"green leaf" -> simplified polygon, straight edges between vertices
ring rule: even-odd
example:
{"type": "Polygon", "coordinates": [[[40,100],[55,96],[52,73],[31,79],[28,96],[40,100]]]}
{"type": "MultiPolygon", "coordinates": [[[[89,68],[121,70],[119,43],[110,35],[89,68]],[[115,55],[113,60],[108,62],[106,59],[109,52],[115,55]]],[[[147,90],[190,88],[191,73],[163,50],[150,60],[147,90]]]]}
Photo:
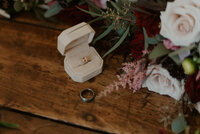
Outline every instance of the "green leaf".
{"type": "Polygon", "coordinates": [[[122,15],[123,13],[123,11],[117,6],[115,2],[111,1],[109,1],[114,8],[118,10],[116,11],[119,11],[122,15]]]}
{"type": "Polygon", "coordinates": [[[93,44],[97,42],[95,41],[97,41],[103,38],[107,35],[112,31],[114,27],[112,23],[106,30],[93,41],[93,44]]]}
{"type": "Polygon", "coordinates": [[[166,49],[166,47],[162,44],[161,43],[159,44],[155,47],[154,48],[150,54],[149,57],[150,60],[155,59],[159,57],[161,57],[171,52],[170,50],[166,49]]]}
{"type": "Polygon", "coordinates": [[[60,4],[56,1],[53,6],[46,11],[44,15],[46,19],[47,18],[51,17],[57,14],[63,9],[60,4]]]}
{"type": "Polygon", "coordinates": [[[168,54],[169,57],[178,65],[180,65],[180,61],[179,54],[192,49],[195,47],[195,44],[190,45],[192,46],[187,47],[183,47],[175,51],[168,54]]]}
{"type": "Polygon", "coordinates": [[[103,15],[92,12],[82,9],[77,6],[75,7],[82,11],[96,17],[97,16],[101,16],[103,15]]]}
{"type": "Polygon", "coordinates": [[[149,46],[148,41],[148,36],[145,28],[143,27],[144,38],[145,44],[145,50],[149,49],[148,48],[148,44],[149,46]]]}
{"type": "Polygon", "coordinates": [[[184,115],[180,115],[174,119],[171,125],[172,131],[176,133],[179,133],[185,130],[187,123],[184,117],[184,115]]]}
{"type": "Polygon", "coordinates": [[[21,127],[17,124],[9,123],[5,122],[1,122],[0,120],[0,126],[11,128],[18,128],[21,127]]]}
{"type": "Polygon", "coordinates": [[[177,55],[184,52],[185,51],[193,49],[195,46],[195,44],[193,44],[188,47],[183,47],[169,54],[170,57],[173,56],[177,55]]]}
{"type": "Polygon", "coordinates": [[[178,55],[174,55],[172,56],[168,56],[178,65],[180,65],[180,59],[178,55]]]}
{"type": "Polygon", "coordinates": [[[159,41],[163,40],[163,37],[159,34],[157,34],[155,38],[156,38],[157,41],[159,41]]]}
{"type": "Polygon", "coordinates": [[[97,21],[104,19],[103,17],[98,17],[94,19],[93,20],[88,22],[88,24],[91,24],[97,21]]]}
{"type": "Polygon", "coordinates": [[[198,129],[197,131],[196,129],[195,134],[200,134],[200,131],[198,129]]]}
{"type": "Polygon", "coordinates": [[[104,11],[102,10],[92,2],[90,0],[86,0],[86,3],[92,8],[96,10],[96,12],[102,13],[104,11]]]}
{"type": "Polygon", "coordinates": [[[130,29],[130,27],[127,28],[127,29],[121,37],[119,41],[108,51],[104,54],[103,58],[107,56],[107,55],[113,51],[118,47],[119,47],[120,44],[124,41],[128,34],[130,29]]]}
{"type": "Polygon", "coordinates": [[[19,12],[23,9],[23,5],[22,4],[20,1],[15,1],[14,6],[15,11],[19,12]]]}
{"type": "Polygon", "coordinates": [[[147,40],[149,44],[157,44],[159,42],[154,38],[148,38],[147,40]]]}

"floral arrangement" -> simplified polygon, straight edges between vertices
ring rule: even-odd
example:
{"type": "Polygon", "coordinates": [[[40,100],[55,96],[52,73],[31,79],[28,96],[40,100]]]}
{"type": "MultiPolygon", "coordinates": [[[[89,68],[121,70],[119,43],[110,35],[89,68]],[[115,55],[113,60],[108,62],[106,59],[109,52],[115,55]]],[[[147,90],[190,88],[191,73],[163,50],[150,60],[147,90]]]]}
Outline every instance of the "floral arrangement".
{"type": "MultiPolygon", "coordinates": [[[[153,91],[162,95],[167,95],[175,99],[178,103],[182,103],[193,112],[196,110],[200,113],[200,4],[199,0],[41,0],[16,0],[14,1],[0,0],[0,14],[8,18],[13,14],[23,10],[33,10],[37,16],[41,16],[41,12],[44,18],[48,18],[56,15],[63,14],[78,16],[80,12],[84,13],[83,18],[88,14],[95,18],[89,23],[95,23],[96,21],[100,21],[104,23],[103,32],[92,42],[94,43],[110,35],[115,39],[115,44],[105,53],[103,57],[107,56],[114,51],[121,45],[128,45],[132,56],[132,61],[123,64],[122,70],[122,74],[117,76],[118,80],[109,85],[106,90],[99,93],[98,97],[106,95],[116,89],[129,87],[134,93],[143,87],[147,87],[149,91],[153,91]],[[73,11],[74,15],[69,13],[73,11]]],[[[171,121],[172,131],[179,133],[187,128],[187,124],[185,119],[184,112],[180,112],[176,119],[171,121]]],[[[79,17],[75,17],[75,20],[84,20],[79,17]]],[[[169,119],[165,118],[165,125],[168,120],[169,119]]],[[[198,129],[195,134],[199,133],[198,129]]]]}

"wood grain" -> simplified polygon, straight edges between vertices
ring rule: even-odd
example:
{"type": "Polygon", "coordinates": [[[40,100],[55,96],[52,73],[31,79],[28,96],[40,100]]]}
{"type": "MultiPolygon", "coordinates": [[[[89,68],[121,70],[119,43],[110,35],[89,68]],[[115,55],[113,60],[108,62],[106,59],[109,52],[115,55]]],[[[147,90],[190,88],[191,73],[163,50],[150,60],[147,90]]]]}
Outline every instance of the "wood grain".
{"type": "Polygon", "coordinates": [[[0,108],[0,112],[2,116],[1,119],[1,121],[16,123],[20,125],[20,128],[16,129],[12,129],[1,127],[0,128],[0,134],[100,134],[100,132],[91,131],[76,127],[71,125],[67,125],[63,123],[50,120],[42,118],[37,117],[26,113],[20,113],[15,111],[9,110],[11,109],[0,108]]]}
{"type": "Polygon", "coordinates": [[[64,58],[59,53],[56,48],[57,42],[57,37],[61,31],[26,24],[17,23],[5,20],[0,20],[0,84],[0,105],[11,108],[31,113],[56,120],[60,120],[66,122],[94,129],[100,130],[112,133],[123,133],[127,134],[132,133],[158,133],[159,129],[163,127],[163,123],[159,123],[163,116],[162,106],[168,106],[172,109],[168,111],[173,115],[177,115],[176,106],[174,100],[168,97],[159,95],[154,93],[150,93],[143,89],[134,94],[130,91],[126,90],[115,91],[108,96],[101,98],[90,103],[85,103],[80,100],[79,95],[80,91],[84,88],[93,88],[97,93],[101,91],[115,79],[116,70],[119,69],[122,62],[121,58],[117,56],[105,61],[105,66],[102,74],[91,80],[82,84],[73,82],[64,71],[63,62],[64,58]]]}
{"type": "Polygon", "coordinates": [[[20,13],[15,16],[13,16],[12,21],[18,22],[26,24],[33,24],[37,26],[55,29],[61,30],[69,28],[69,27],[74,25],[76,24],[72,24],[68,22],[63,22],[58,20],[55,22],[50,21],[48,20],[42,21],[37,18],[35,14],[28,12],[24,12],[20,13]]]}

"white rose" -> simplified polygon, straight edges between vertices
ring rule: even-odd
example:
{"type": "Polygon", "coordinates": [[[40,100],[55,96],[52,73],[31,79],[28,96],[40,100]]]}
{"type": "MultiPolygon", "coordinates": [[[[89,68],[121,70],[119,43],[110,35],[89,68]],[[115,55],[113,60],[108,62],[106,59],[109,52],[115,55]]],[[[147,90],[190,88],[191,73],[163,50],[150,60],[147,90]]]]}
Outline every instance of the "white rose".
{"type": "Polygon", "coordinates": [[[195,106],[195,107],[200,114],[200,102],[197,102],[195,106]]]}
{"type": "Polygon", "coordinates": [[[200,40],[200,1],[198,0],[176,0],[173,2],[168,2],[167,5],[166,10],[163,12],[161,12],[161,17],[160,15],[161,23],[161,29],[160,34],[169,39],[177,46],[188,46],[192,43],[197,42],[200,40]]]}
{"type": "Polygon", "coordinates": [[[153,66],[155,65],[153,65],[148,67],[146,75],[148,76],[144,82],[142,87],[147,87],[148,89],[149,90],[158,93],[162,95],[166,95],[170,96],[175,99],[178,100],[181,98],[184,92],[184,84],[176,79],[170,76],[169,72],[165,69],[160,66],[160,65],[153,66]]]}

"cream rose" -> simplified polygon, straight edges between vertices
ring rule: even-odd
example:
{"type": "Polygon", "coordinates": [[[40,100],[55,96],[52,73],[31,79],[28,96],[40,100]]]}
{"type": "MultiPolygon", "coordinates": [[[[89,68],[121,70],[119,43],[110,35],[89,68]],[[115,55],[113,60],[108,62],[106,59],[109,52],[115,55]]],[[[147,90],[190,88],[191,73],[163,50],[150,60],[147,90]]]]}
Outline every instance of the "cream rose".
{"type": "Polygon", "coordinates": [[[158,93],[162,95],[166,95],[170,96],[175,99],[178,100],[181,98],[184,92],[184,84],[176,79],[170,76],[169,72],[165,69],[161,67],[161,65],[153,65],[148,67],[146,75],[148,76],[144,82],[143,85],[143,87],[147,87],[148,89],[149,90],[158,93]]]}
{"type": "Polygon", "coordinates": [[[195,106],[195,107],[200,114],[200,102],[197,102],[195,106]]]}
{"type": "Polygon", "coordinates": [[[176,0],[173,2],[168,2],[167,5],[166,10],[163,12],[161,12],[161,17],[160,15],[161,23],[161,27],[160,34],[169,39],[173,42],[175,46],[188,46],[192,43],[200,41],[200,1],[198,0],[176,0]]]}

